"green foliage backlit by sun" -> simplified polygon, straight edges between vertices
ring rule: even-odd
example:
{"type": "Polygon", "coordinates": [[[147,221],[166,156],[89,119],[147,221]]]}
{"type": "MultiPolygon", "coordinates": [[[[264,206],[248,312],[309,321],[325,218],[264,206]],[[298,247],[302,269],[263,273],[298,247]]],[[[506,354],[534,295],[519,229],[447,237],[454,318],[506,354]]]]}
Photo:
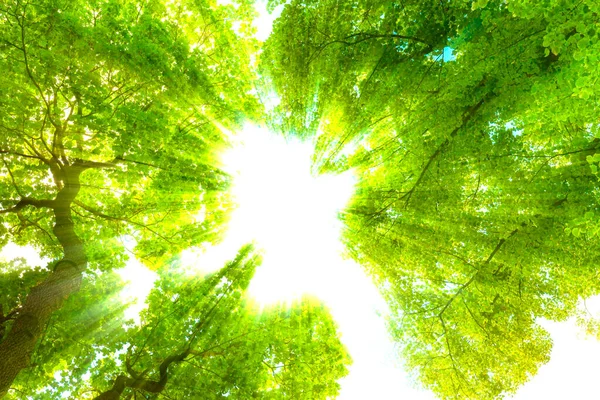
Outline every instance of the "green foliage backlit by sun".
{"type": "MultiPolygon", "coordinates": [[[[202,398],[324,399],[336,397],[351,362],[329,310],[313,298],[301,297],[290,308],[280,305],[260,313],[247,293],[261,258],[250,244],[234,250],[223,267],[201,279],[184,274],[180,252],[222,242],[234,207],[230,176],[220,161],[231,140],[225,132],[239,132],[247,122],[264,123],[283,136],[303,140],[312,157],[312,170],[324,174],[353,173],[358,179],[351,202],[341,214],[344,250],[368,272],[390,306],[389,331],[400,348],[404,365],[417,381],[443,399],[490,399],[510,396],[549,359],[552,342],[538,319],[562,321],[574,316],[593,334],[600,332],[598,321],[579,312],[579,301],[600,294],[599,278],[600,48],[600,3],[596,0],[503,1],[271,0],[266,7],[282,11],[265,43],[253,38],[255,5],[252,1],[175,0],[5,0],[0,7],[0,246],[28,245],[50,262],[32,267],[21,259],[0,264],[0,398],[202,398]],[[134,257],[157,275],[138,324],[125,319],[118,270],[134,257]]],[[[293,197],[282,197],[277,207],[256,195],[254,213],[274,214],[280,225],[266,225],[259,215],[244,221],[244,230],[287,253],[276,262],[291,265],[294,252],[309,251],[294,236],[278,234],[290,226],[299,226],[306,237],[320,227],[298,209],[310,210],[317,220],[322,202],[306,196],[298,176],[281,168],[280,189],[293,197]]],[[[269,195],[258,182],[247,193],[269,195]]]]}
{"type": "Polygon", "coordinates": [[[262,68],[282,97],[272,125],[306,136],[318,135],[316,166],[325,172],[353,168],[361,178],[355,197],[343,217],[346,227],[344,238],[350,254],[370,272],[392,307],[390,331],[402,346],[405,363],[419,380],[443,398],[496,398],[512,392],[531,377],[549,357],[551,344],[548,334],[535,322],[538,317],[561,321],[576,313],[577,300],[599,293],[597,235],[598,185],[595,155],[599,146],[597,61],[600,49],[597,2],[449,2],[349,2],[321,1],[312,6],[294,0],[287,5],[264,50],[269,61],[262,68]],[[347,156],[343,150],[358,141],[358,149],[347,156]],[[449,47],[454,57],[444,57],[449,47]]]}

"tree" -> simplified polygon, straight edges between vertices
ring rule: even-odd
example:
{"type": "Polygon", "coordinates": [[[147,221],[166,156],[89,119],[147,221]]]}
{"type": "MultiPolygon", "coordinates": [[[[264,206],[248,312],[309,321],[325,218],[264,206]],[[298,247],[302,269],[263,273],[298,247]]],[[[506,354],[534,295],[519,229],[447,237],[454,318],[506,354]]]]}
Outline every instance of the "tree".
{"type": "Polygon", "coordinates": [[[391,306],[390,331],[402,346],[402,353],[413,374],[442,398],[496,398],[513,392],[548,360],[551,344],[549,336],[535,321],[540,317],[559,321],[577,313],[577,301],[600,292],[597,282],[598,243],[595,217],[598,211],[597,171],[599,140],[597,62],[600,46],[598,34],[598,4],[590,1],[546,2],[543,6],[519,1],[437,2],[321,1],[308,4],[295,0],[286,5],[261,58],[262,72],[275,87],[282,101],[271,117],[271,125],[316,139],[315,170],[336,171],[354,168],[360,178],[356,194],[344,216],[347,251],[370,272],[391,306]]]}
{"type": "Polygon", "coordinates": [[[248,61],[255,42],[237,36],[232,29],[232,18],[248,19],[252,15],[250,5],[218,7],[210,1],[187,1],[166,5],[159,1],[14,1],[4,2],[0,9],[0,104],[3,111],[0,120],[2,168],[0,190],[0,246],[10,241],[32,245],[52,261],[45,269],[26,274],[27,281],[3,280],[0,346],[0,396],[4,395],[19,372],[28,366],[50,318],[86,280],[125,263],[126,255],[118,239],[128,235],[136,239],[135,255],[154,269],[185,247],[216,239],[230,204],[226,194],[228,177],[218,169],[217,153],[226,143],[219,126],[232,127],[257,114],[256,101],[246,94],[252,86],[248,61]]]}
{"type": "MultiPolygon", "coordinates": [[[[75,398],[115,399],[162,394],[168,398],[280,398],[300,398],[323,399],[337,395],[339,387],[336,381],[345,374],[350,360],[340,341],[334,324],[327,310],[315,301],[307,298],[291,307],[278,306],[260,313],[244,293],[261,259],[250,246],[245,246],[232,261],[219,271],[202,279],[192,276],[175,261],[158,270],[160,278],[148,298],[148,308],[142,313],[140,325],[127,324],[117,318],[91,341],[81,340],[72,348],[50,348],[55,338],[62,340],[65,334],[53,331],[41,352],[49,358],[15,382],[15,398],[32,395],[38,398],[56,398],[62,396],[75,398]],[[56,378],[48,380],[47,374],[56,378]]],[[[67,330],[77,332],[79,322],[71,318],[67,330]]]]}
{"type": "Polygon", "coordinates": [[[400,344],[407,364],[422,383],[443,398],[496,398],[513,392],[548,359],[551,342],[536,318],[562,320],[577,313],[577,302],[600,291],[597,281],[600,139],[598,119],[600,52],[597,0],[550,0],[543,2],[487,0],[446,2],[428,0],[270,1],[286,6],[260,56],[255,41],[247,37],[254,8],[248,0],[224,7],[208,0],[161,1],[109,0],[12,0],[0,6],[0,157],[0,243],[31,244],[53,261],[46,267],[17,271],[19,261],[0,266],[0,395],[22,396],[114,398],[167,395],[178,397],[293,397],[326,398],[338,394],[336,379],[345,374],[348,361],[327,311],[311,302],[258,315],[242,295],[258,262],[248,247],[220,272],[204,280],[187,282],[171,262],[182,248],[218,240],[230,203],[227,192],[228,177],[219,169],[218,152],[226,143],[221,128],[234,129],[246,118],[263,118],[253,94],[254,57],[260,57],[261,91],[276,90],[281,101],[268,118],[274,130],[316,140],[314,168],[321,172],[355,169],[361,180],[351,205],[343,215],[348,252],[368,270],[391,306],[390,330],[400,344]],[[128,259],[122,241],[135,242],[134,255],[161,275],[139,327],[123,320],[116,269],[128,259]]]}

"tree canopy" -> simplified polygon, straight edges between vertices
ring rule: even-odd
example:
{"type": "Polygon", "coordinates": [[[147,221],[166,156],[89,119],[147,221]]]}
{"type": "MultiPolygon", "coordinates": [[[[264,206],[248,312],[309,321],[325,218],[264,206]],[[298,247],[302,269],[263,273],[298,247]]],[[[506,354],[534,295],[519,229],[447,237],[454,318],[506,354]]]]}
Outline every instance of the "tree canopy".
{"type": "MultiPolygon", "coordinates": [[[[347,254],[363,266],[390,305],[389,328],[409,373],[442,399],[493,399],[512,394],[549,359],[552,341],[538,319],[562,321],[579,314],[579,301],[600,293],[598,275],[600,194],[598,187],[600,156],[600,4],[595,0],[502,1],[270,0],[268,8],[283,7],[266,43],[253,39],[253,1],[176,0],[6,0],[0,7],[0,244],[32,245],[50,263],[29,267],[20,259],[0,265],[0,397],[16,398],[279,398],[324,399],[336,397],[350,361],[329,311],[315,299],[305,298],[290,307],[282,305],[261,311],[245,293],[261,258],[249,244],[219,271],[204,277],[188,273],[177,260],[183,249],[221,241],[233,203],[219,157],[230,142],[226,132],[239,130],[246,121],[266,121],[273,131],[314,141],[314,173],[353,171],[359,180],[351,203],[341,215],[347,254]],[[135,257],[158,275],[138,324],[125,320],[121,280],[115,271],[135,257]],[[259,95],[274,92],[280,102],[266,111],[259,95]]],[[[590,320],[587,329],[600,330],[598,321],[590,320]]]]}
{"type": "Polygon", "coordinates": [[[3,111],[0,120],[2,168],[0,243],[30,244],[53,261],[41,271],[11,271],[3,282],[1,320],[5,334],[0,344],[0,394],[5,393],[18,373],[27,367],[52,315],[82,285],[82,281],[123,265],[126,257],[119,239],[128,236],[136,240],[135,255],[153,269],[191,245],[216,240],[229,203],[226,190],[229,178],[219,169],[216,156],[226,142],[219,126],[238,127],[242,119],[257,115],[257,101],[245,94],[251,87],[248,63],[255,41],[240,39],[232,30],[232,19],[250,17],[249,7],[216,7],[210,2],[196,1],[167,5],[157,0],[143,3],[124,1],[79,2],[67,1],[10,2],[0,8],[1,87],[0,102],[3,111]],[[238,79],[231,79],[233,69],[238,79]]]}
{"type": "Polygon", "coordinates": [[[139,324],[124,320],[121,313],[123,305],[109,294],[85,293],[98,290],[111,278],[99,277],[81,290],[84,298],[106,297],[107,302],[94,306],[73,301],[67,303],[57,315],[58,321],[46,333],[46,338],[36,352],[36,364],[13,383],[12,399],[27,396],[52,399],[64,396],[71,398],[117,399],[160,394],[168,398],[262,398],[267,399],[290,398],[308,398],[323,399],[337,394],[339,387],[336,380],[345,374],[350,359],[338,338],[335,325],[326,309],[308,297],[291,307],[274,307],[262,313],[244,293],[261,258],[247,245],[219,271],[201,278],[193,275],[176,261],[160,269],[157,284],[149,296],[139,324]],[[90,329],[94,324],[100,329],[90,329]]]}
{"type": "Polygon", "coordinates": [[[314,161],[316,171],[342,171],[352,167],[361,179],[351,205],[343,215],[348,253],[368,270],[391,306],[390,332],[400,344],[407,367],[422,383],[443,398],[496,398],[513,392],[550,358],[551,339],[537,323],[538,318],[561,321],[577,313],[577,301],[599,293],[597,223],[598,202],[597,151],[599,146],[597,58],[600,53],[597,1],[550,1],[537,4],[515,1],[436,2],[332,1],[288,2],[265,47],[261,69],[282,99],[270,118],[273,128],[317,139],[314,161]]]}

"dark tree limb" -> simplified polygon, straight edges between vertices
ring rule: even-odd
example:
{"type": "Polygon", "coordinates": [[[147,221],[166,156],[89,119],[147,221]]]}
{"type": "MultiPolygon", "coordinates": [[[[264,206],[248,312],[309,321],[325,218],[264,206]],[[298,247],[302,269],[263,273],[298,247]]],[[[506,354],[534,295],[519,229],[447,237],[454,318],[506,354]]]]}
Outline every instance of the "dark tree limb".
{"type": "Polygon", "coordinates": [[[87,205],[75,199],[73,203],[80,207],[89,213],[100,218],[113,221],[126,223],[134,225],[147,230],[166,242],[170,244],[174,244],[171,240],[158,232],[154,230],[147,224],[140,223],[133,220],[129,218],[123,217],[117,217],[106,214],[87,205]]]}
{"type": "MultiPolygon", "coordinates": [[[[483,269],[481,267],[477,272],[473,274],[469,280],[461,286],[447,302],[443,307],[438,316],[441,318],[446,310],[447,310],[456,298],[469,286],[473,283],[478,276],[482,273],[483,269]]],[[[509,239],[516,234],[520,230],[515,229],[505,238],[500,239],[495,247],[484,262],[483,265],[488,265],[498,252],[505,243],[507,239],[509,239]]]]}
{"type": "Polygon", "coordinates": [[[143,165],[154,168],[162,170],[166,170],[165,169],[161,167],[150,163],[139,161],[124,158],[121,156],[115,158],[114,162],[127,162],[136,164],[143,165]]]}
{"type": "Polygon", "coordinates": [[[75,232],[71,214],[71,206],[80,189],[80,175],[85,168],[70,166],[65,166],[61,178],[65,185],[57,194],[54,200],[44,200],[22,199],[11,209],[3,212],[13,212],[28,205],[52,208],[55,219],[53,231],[63,250],[63,256],[44,280],[32,288],[25,299],[18,314],[14,319],[11,329],[0,343],[0,397],[4,396],[21,370],[29,366],[36,347],[52,314],[59,309],[68,297],[79,290],[82,278],[82,273],[88,265],[82,242],[75,232]]]}
{"type": "Polygon", "coordinates": [[[94,400],[116,400],[120,398],[126,388],[137,389],[150,393],[159,393],[163,391],[168,381],[168,370],[172,363],[179,363],[185,360],[190,353],[189,348],[179,353],[169,356],[162,361],[159,367],[159,380],[154,380],[146,379],[139,377],[134,377],[123,375],[119,375],[115,380],[112,387],[107,391],[94,398],[94,400]]]}
{"type": "Polygon", "coordinates": [[[352,46],[373,39],[397,39],[415,42],[423,44],[427,46],[425,54],[431,51],[434,48],[431,44],[424,40],[416,37],[396,34],[378,34],[363,32],[347,35],[346,37],[329,41],[318,46],[317,50],[312,54],[310,56],[307,62],[307,66],[318,57],[320,56],[324,49],[334,44],[343,44],[348,46],[352,46]]]}
{"type": "MultiPolygon", "coordinates": [[[[0,214],[11,213],[16,213],[18,212],[27,206],[31,206],[37,208],[47,208],[54,209],[55,205],[56,205],[55,200],[41,200],[25,197],[18,201],[13,207],[6,209],[0,210],[0,214]]],[[[6,200],[0,200],[0,203],[4,202],[6,200]]]]}
{"type": "Polygon", "coordinates": [[[35,159],[44,162],[48,162],[44,158],[36,155],[27,154],[13,151],[10,150],[0,149],[0,154],[4,154],[21,157],[26,158],[35,159]]]}
{"type": "Polygon", "coordinates": [[[421,183],[425,175],[433,162],[445,149],[449,144],[451,139],[455,137],[461,129],[463,129],[466,125],[474,116],[483,104],[485,99],[481,99],[478,103],[469,108],[462,118],[462,123],[450,133],[450,137],[443,142],[439,146],[429,158],[425,165],[422,169],[417,179],[410,190],[409,190],[399,199],[405,199],[405,203],[404,207],[407,208],[411,198],[416,189],[421,183]]]}

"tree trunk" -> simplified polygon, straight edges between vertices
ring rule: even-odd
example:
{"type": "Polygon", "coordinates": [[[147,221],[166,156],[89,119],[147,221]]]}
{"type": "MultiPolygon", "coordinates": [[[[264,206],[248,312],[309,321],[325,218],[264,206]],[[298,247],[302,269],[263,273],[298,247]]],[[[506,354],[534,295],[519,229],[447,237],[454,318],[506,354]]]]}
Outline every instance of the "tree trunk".
{"type": "Polygon", "coordinates": [[[71,215],[71,205],[80,190],[80,176],[85,168],[77,165],[63,166],[64,187],[59,191],[49,207],[53,209],[55,220],[53,231],[63,249],[63,258],[58,261],[45,280],[31,289],[13,323],[12,327],[0,345],[0,398],[5,396],[20,371],[29,366],[35,348],[53,312],[57,311],[68,297],[79,290],[82,279],[82,272],[87,268],[87,260],[81,239],[76,235],[71,215]]]}

